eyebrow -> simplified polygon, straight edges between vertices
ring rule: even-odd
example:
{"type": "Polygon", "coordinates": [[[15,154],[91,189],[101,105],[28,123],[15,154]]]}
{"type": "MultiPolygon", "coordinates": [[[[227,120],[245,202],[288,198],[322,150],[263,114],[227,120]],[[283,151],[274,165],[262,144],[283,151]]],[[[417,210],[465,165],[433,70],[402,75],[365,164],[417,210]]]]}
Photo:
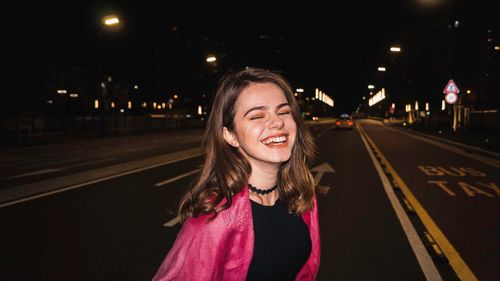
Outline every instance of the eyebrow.
{"type": "MultiPolygon", "coordinates": [[[[244,117],[249,113],[252,111],[259,110],[265,110],[269,109],[269,106],[256,106],[251,108],[247,111],[245,113],[243,116],[244,117]]],[[[276,106],[276,110],[278,110],[283,107],[286,106],[290,106],[289,103],[282,103],[276,106]]]]}

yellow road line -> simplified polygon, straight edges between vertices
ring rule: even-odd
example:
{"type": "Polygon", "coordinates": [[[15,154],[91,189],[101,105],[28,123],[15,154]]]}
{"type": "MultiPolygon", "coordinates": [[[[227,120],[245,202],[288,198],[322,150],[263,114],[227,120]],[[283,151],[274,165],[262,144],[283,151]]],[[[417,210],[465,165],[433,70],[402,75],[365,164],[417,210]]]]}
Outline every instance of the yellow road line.
{"type": "Polygon", "coordinates": [[[469,267],[462,258],[455,248],[443,233],[424,208],[416,198],[405,183],[397,173],[378,148],[361,126],[359,126],[377,154],[385,164],[387,168],[405,196],[412,206],[426,228],[435,240],[438,245],[445,254],[449,261],[450,265],[461,280],[473,281],[478,280],[469,267]]]}

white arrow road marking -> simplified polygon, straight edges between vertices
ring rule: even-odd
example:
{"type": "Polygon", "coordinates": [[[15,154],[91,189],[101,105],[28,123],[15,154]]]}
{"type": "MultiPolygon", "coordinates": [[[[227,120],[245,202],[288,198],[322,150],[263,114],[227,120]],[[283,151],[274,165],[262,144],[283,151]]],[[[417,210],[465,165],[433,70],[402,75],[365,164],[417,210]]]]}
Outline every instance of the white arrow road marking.
{"type": "Polygon", "coordinates": [[[197,169],[190,172],[182,174],[173,178],[168,179],[164,181],[154,184],[154,186],[158,186],[157,187],[165,185],[181,179],[187,177],[196,173],[200,171],[200,169],[197,169]]]}
{"type": "Polygon", "coordinates": [[[311,172],[317,172],[315,176],[314,177],[314,181],[315,185],[318,185],[324,173],[335,173],[335,170],[326,162],[324,163],[319,165],[311,169],[311,172]]]}

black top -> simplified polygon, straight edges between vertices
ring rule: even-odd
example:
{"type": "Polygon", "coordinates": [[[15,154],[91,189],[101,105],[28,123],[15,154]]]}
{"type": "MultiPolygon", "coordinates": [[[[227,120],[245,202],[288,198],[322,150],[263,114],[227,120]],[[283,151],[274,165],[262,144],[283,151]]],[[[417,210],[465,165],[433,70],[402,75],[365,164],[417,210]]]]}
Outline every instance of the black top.
{"type": "Polygon", "coordinates": [[[257,280],[262,281],[270,280],[274,281],[295,280],[296,276],[308,259],[310,255],[312,246],[308,229],[301,216],[288,214],[286,207],[279,200],[272,206],[265,206],[257,203],[251,200],[255,242],[253,256],[248,272],[247,281],[257,280]]]}

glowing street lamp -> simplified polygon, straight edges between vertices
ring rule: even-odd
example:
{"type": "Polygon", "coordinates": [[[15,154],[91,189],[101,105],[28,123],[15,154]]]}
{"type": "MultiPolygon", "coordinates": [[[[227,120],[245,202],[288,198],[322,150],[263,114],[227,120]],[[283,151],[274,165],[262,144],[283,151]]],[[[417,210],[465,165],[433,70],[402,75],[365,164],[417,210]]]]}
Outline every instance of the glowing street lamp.
{"type": "Polygon", "coordinates": [[[103,21],[104,25],[109,26],[114,26],[120,23],[120,21],[118,17],[114,15],[108,15],[103,18],[103,21]]]}
{"type": "MultiPolygon", "coordinates": [[[[105,89],[105,83],[101,81],[103,75],[102,70],[102,56],[103,34],[105,29],[115,28],[119,26],[121,22],[118,16],[110,14],[101,18],[101,23],[98,28],[97,32],[98,38],[97,47],[98,45],[97,56],[97,99],[94,103],[94,109],[99,110],[100,116],[100,126],[101,134],[104,134],[105,128],[105,123],[104,116],[107,109],[106,102],[103,95],[104,94],[103,89],[105,89]]],[[[115,104],[111,102],[111,107],[114,108],[115,104]]]]}
{"type": "Polygon", "coordinates": [[[401,52],[401,48],[397,46],[392,46],[391,48],[390,46],[390,50],[391,52],[395,52],[397,53],[401,52]]]}

